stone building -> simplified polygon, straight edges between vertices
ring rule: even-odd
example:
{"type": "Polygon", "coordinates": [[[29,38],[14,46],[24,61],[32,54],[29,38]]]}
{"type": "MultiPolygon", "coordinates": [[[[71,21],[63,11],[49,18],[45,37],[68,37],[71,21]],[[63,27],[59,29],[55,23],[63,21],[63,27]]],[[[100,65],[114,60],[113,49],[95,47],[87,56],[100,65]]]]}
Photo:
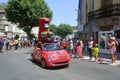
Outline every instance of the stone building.
{"type": "MultiPolygon", "coordinates": [[[[17,25],[13,24],[6,20],[4,10],[0,10],[0,32],[5,34],[8,38],[13,38],[16,36],[14,35],[19,35],[21,37],[26,37],[27,36],[25,32],[18,28],[17,29],[17,25]]],[[[37,34],[38,30],[38,27],[36,27],[32,29],[32,33],[37,37],[38,33],[37,34]]]]}
{"type": "MultiPolygon", "coordinates": [[[[117,40],[119,43],[120,44],[120,1],[118,0],[79,0],[79,5],[81,1],[83,1],[81,5],[83,10],[79,10],[82,9],[78,7],[78,10],[82,11],[77,15],[82,15],[81,14],[81,13],[83,14],[82,17],[83,17],[82,19],[83,23],[82,21],[83,27],[83,33],[84,37],[83,35],[84,40],[89,38],[91,36],[94,38],[96,38],[99,45],[100,51],[100,52],[105,53],[109,53],[108,50],[107,44],[106,43],[108,36],[110,36],[115,35],[117,39],[117,40]],[[102,39],[101,41],[101,36],[105,37],[104,38],[105,44],[103,44],[105,45],[101,44],[102,39]]],[[[117,47],[117,52],[120,52],[120,45],[117,47]]],[[[80,16],[78,16],[79,19],[80,16]]],[[[80,22],[80,20],[77,21],[80,22]]]]}

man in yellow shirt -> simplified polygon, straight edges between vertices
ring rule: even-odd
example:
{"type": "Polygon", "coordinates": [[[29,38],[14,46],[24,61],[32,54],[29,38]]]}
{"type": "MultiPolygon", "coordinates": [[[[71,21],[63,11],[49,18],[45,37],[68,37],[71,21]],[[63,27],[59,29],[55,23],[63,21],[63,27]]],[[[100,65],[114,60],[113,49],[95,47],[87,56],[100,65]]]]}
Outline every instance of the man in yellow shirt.
{"type": "Polygon", "coordinates": [[[15,50],[19,49],[18,48],[18,40],[16,38],[14,42],[15,44],[15,50]]]}

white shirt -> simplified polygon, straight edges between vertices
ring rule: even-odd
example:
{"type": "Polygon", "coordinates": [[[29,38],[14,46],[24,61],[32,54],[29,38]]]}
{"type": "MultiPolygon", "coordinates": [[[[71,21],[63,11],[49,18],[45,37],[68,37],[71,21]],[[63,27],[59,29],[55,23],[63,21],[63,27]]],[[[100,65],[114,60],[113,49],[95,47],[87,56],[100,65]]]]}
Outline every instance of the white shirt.
{"type": "Polygon", "coordinates": [[[92,48],[93,46],[93,41],[88,41],[88,48],[92,48]]]}

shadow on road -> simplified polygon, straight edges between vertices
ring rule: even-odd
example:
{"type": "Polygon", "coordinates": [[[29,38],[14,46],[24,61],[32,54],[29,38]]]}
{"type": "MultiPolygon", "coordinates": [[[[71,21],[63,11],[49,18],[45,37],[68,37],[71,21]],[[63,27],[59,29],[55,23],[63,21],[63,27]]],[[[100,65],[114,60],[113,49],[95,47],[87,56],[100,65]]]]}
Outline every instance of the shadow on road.
{"type": "MultiPolygon", "coordinates": [[[[43,69],[52,70],[56,70],[68,68],[68,66],[60,66],[56,67],[49,67],[43,69]]],[[[30,61],[34,64],[40,67],[41,68],[43,68],[40,63],[31,59],[27,59],[30,61]]]]}

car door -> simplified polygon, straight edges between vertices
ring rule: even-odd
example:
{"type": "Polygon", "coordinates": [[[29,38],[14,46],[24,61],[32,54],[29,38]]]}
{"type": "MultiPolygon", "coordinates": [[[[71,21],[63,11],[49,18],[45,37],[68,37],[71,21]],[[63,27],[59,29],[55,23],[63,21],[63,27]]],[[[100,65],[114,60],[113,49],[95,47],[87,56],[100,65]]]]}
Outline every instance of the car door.
{"type": "Polygon", "coordinates": [[[35,53],[35,55],[34,56],[37,61],[40,61],[41,57],[41,49],[40,48],[36,48],[35,53]]]}

